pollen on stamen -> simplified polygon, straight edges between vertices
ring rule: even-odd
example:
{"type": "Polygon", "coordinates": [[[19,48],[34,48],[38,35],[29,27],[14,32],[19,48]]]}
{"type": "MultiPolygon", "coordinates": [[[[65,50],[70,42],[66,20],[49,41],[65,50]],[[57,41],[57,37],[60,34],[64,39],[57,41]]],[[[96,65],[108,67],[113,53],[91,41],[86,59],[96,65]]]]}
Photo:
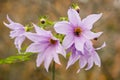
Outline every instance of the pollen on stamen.
{"type": "Polygon", "coordinates": [[[78,27],[74,29],[74,33],[76,36],[80,36],[80,35],[82,31],[80,28],[81,27],[78,27]]]}
{"type": "Polygon", "coordinates": [[[57,41],[52,39],[50,39],[50,43],[52,44],[56,44],[57,41]]]}

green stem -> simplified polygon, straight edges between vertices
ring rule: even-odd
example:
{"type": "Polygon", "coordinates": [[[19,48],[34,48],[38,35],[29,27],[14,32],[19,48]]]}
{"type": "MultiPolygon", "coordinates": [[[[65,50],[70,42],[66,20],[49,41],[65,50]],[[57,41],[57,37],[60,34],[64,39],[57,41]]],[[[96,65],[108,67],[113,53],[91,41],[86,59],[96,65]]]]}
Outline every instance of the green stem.
{"type": "Polygon", "coordinates": [[[55,62],[53,60],[52,72],[52,80],[55,80],[55,62]]]}

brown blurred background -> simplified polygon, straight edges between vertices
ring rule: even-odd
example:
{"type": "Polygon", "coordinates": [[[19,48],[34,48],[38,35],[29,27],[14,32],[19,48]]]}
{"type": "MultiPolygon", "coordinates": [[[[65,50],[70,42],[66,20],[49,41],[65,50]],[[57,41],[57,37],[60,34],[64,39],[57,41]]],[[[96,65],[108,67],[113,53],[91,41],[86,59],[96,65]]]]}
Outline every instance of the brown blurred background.
{"type": "MultiPolygon", "coordinates": [[[[101,13],[102,11],[103,15],[102,17],[94,26],[94,31],[102,31],[105,33],[97,40],[99,41],[95,41],[95,46],[98,47],[105,41],[106,41],[107,45],[104,49],[98,51],[98,53],[102,61],[102,65],[99,69],[96,65],[90,70],[89,71],[81,70],[81,72],[77,74],[76,72],[78,68],[78,62],[77,62],[67,70],[65,69],[67,61],[67,60],[60,56],[61,58],[61,63],[63,64],[62,66],[56,65],[56,80],[120,80],[120,0],[0,0],[0,59],[8,57],[12,55],[16,55],[17,51],[13,43],[13,39],[12,41],[9,36],[9,32],[10,30],[3,25],[3,21],[7,21],[6,18],[7,13],[9,15],[11,19],[24,25],[29,24],[32,22],[37,24],[39,20],[38,17],[44,15],[48,15],[50,20],[58,20],[60,16],[67,16],[67,11],[71,4],[74,3],[78,3],[80,7],[80,16],[83,18],[90,14],[95,13],[101,13]]],[[[36,56],[37,55],[33,56],[31,60],[29,61],[20,62],[12,64],[1,64],[0,67],[0,80],[51,80],[51,75],[52,77],[51,70],[51,66],[49,72],[46,72],[43,66],[36,68],[35,63],[36,56]]]]}

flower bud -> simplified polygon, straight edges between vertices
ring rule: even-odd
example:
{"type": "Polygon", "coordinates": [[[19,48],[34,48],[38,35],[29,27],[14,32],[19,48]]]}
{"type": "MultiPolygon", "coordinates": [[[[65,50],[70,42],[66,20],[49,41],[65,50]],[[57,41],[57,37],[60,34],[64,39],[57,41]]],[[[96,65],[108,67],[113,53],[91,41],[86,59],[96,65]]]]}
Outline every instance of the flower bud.
{"type": "Polygon", "coordinates": [[[25,29],[26,32],[30,31],[33,27],[29,26],[31,25],[27,25],[26,24],[25,29]]]}
{"type": "Polygon", "coordinates": [[[41,18],[40,21],[41,24],[45,24],[46,20],[43,18],[41,18]]]}
{"type": "Polygon", "coordinates": [[[25,31],[28,32],[29,30],[28,26],[25,26],[25,31]]]}
{"type": "Polygon", "coordinates": [[[80,10],[79,6],[76,6],[75,9],[79,14],[80,10]]]}
{"type": "Polygon", "coordinates": [[[78,4],[72,4],[72,8],[75,9],[79,14],[80,10],[80,6],[79,8],[78,4]]]}

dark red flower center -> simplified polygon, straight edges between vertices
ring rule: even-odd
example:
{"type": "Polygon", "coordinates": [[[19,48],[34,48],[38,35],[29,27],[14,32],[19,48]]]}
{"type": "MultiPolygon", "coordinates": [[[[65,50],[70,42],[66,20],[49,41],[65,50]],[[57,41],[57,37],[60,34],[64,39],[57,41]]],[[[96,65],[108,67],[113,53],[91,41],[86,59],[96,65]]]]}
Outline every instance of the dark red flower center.
{"type": "Polygon", "coordinates": [[[56,44],[57,41],[52,39],[50,39],[50,43],[52,44],[56,44]]]}
{"type": "Polygon", "coordinates": [[[98,38],[97,37],[92,40],[96,40],[97,42],[98,38]]]}
{"type": "Polygon", "coordinates": [[[74,33],[76,36],[80,36],[80,35],[82,31],[80,28],[81,27],[77,27],[74,29],[74,33]]]}

